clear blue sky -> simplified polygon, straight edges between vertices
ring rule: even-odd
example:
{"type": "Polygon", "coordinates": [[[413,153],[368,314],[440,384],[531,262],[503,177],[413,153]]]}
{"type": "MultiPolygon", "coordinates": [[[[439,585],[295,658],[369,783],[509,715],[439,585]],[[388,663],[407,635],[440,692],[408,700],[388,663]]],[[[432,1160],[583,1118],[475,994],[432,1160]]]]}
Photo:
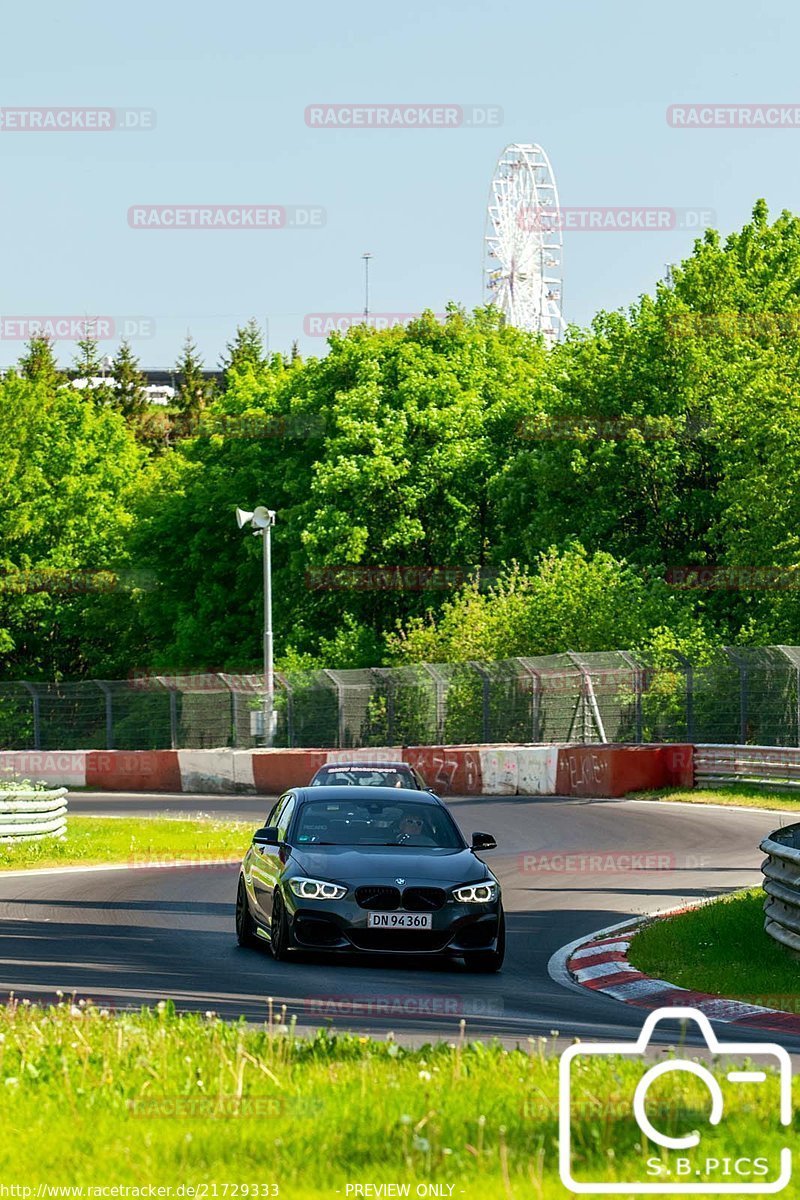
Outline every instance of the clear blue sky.
{"type": "MultiPolygon", "coordinates": [[[[382,311],[440,310],[450,298],[470,306],[480,302],[484,210],[494,162],[506,142],[538,141],[549,151],[564,205],[662,205],[710,208],[723,232],[743,224],[757,195],[765,195],[772,210],[800,208],[800,129],[687,131],[668,127],[665,111],[673,102],[800,102],[797,66],[800,8],[787,0],[764,8],[735,0],[673,0],[669,5],[613,0],[507,0],[497,7],[478,0],[406,0],[401,4],[318,2],[139,0],[134,4],[41,1],[5,8],[0,106],[102,105],[156,109],[157,128],[143,133],[0,133],[2,238],[1,314],[148,316],[156,335],[133,343],[145,366],[170,366],[188,326],[212,366],[237,322],[252,314],[268,322],[272,349],[287,349],[297,336],[305,354],[324,352],[324,341],[302,335],[304,313],[362,309],[362,251],[372,251],[372,309],[382,311]],[[309,231],[141,231],[126,223],[131,204],[318,204],[328,213],[325,228],[309,231]],[[304,124],[307,104],[353,102],[498,104],[505,115],[499,128],[445,130],[325,130],[304,124]]],[[[692,246],[690,231],[571,233],[565,239],[565,311],[569,320],[585,324],[598,308],[624,306],[646,290],[692,246]]],[[[0,342],[0,366],[15,361],[21,344],[0,342]]]]}

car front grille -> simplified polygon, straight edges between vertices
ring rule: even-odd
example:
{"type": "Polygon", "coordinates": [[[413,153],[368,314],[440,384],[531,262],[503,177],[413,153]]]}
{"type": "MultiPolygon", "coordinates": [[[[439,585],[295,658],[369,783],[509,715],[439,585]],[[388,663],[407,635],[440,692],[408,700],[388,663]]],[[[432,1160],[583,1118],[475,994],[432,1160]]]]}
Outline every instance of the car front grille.
{"type": "Polygon", "coordinates": [[[443,908],[446,902],[446,894],[443,889],[432,887],[409,887],[403,891],[403,906],[406,910],[416,912],[431,912],[443,908]]]}
{"type": "Polygon", "coordinates": [[[365,885],[356,889],[355,897],[359,906],[366,909],[379,910],[393,910],[400,907],[401,896],[398,888],[380,885],[365,885]]]}
{"type": "Polygon", "coordinates": [[[364,929],[348,930],[348,935],[352,944],[358,949],[376,952],[388,952],[427,953],[440,951],[445,948],[451,936],[451,931],[408,930],[364,929]]]}

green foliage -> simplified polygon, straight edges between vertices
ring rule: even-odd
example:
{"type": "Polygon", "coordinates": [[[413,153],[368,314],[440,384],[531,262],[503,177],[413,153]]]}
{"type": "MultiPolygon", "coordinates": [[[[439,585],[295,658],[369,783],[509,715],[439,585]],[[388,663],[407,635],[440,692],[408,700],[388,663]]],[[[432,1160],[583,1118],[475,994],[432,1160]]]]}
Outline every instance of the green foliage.
{"type": "Polygon", "coordinates": [[[516,563],[506,569],[488,590],[482,590],[478,576],[454,598],[445,602],[438,620],[416,618],[388,639],[395,661],[457,662],[472,659],[494,660],[520,655],[540,655],[570,650],[589,651],[635,647],[645,642],[656,625],[680,619],[678,604],[661,579],[647,580],[641,573],[600,550],[591,556],[577,543],[561,554],[554,548],[538,556],[533,573],[524,572],[516,563]]]}
{"type": "MultiPolygon", "coordinates": [[[[550,1037],[530,1038],[514,1049],[493,1041],[469,1041],[453,1016],[442,1015],[429,1043],[414,1049],[398,1044],[391,1032],[381,1039],[323,1030],[302,1038],[295,1030],[295,1013],[266,999],[262,1023],[225,1021],[212,1012],[177,1014],[172,1002],[115,1015],[105,1003],[62,996],[46,1007],[13,1000],[0,1010],[0,1120],[13,1134],[0,1142],[2,1177],[43,1188],[152,1185],[221,1194],[228,1188],[250,1197],[276,1194],[302,1200],[347,1193],[354,1181],[389,1181],[413,1197],[420,1186],[438,1186],[443,1194],[488,1200],[566,1195],[558,1176],[559,1047],[550,1037]]],[[[586,1056],[573,1070],[574,1110],[570,1134],[583,1178],[613,1182],[646,1178],[642,1137],[632,1117],[634,1092],[643,1075],[638,1057],[586,1056]]],[[[739,1085],[726,1094],[725,1119],[718,1130],[703,1123],[703,1152],[721,1161],[759,1154],[775,1161],[786,1135],[774,1119],[778,1080],[771,1072],[755,1096],[739,1085]]],[[[699,1123],[709,1104],[706,1083],[681,1070],[669,1090],[661,1090],[665,1132],[676,1134],[699,1123]]],[[[241,952],[256,977],[264,973],[257,952],[241,952]]],[[[338,1017],[335,1004],[320,1003],[320,1023],[338,1017]]],[[[724,1086],[725,1064],[712,1067],[724,1086]]]]}
{"type": "Polygon", "coordinates": [[[113,397],[113,404],[129,422],[142,415],[146,407],[145,378],[139,367],[138,360],[134,354],[128,341],[123,339],[112,362],[111,375],[114,384],[113,397]]]}
{"type": "Polygon", "coordinates": [[[133,520],[131,505],[142,456],[119,414],[96,406],[89,394],[65,386],[55,389],[9,374],[0,384],[0,606],[0,669],[4,678],[40,678],[125,671],[135,617],[135,595],[119,581],[117,572],[130,565],[125,551],[133,520]]]}
{"type": "Polygon", "coordinates": [[[181,414],[192,420],[197,418],[209,399],[209,387],[203,375],[203,362],[191,337],[187,332],[180,357],[174,368],[178,377],[178,389],[176,399],[176,407],[181,414]]]}
{"type": "Polygon", "coordinates": [[[39,868],[74,865],[179,861],[198,863],[219,860],[234,861],[244,854],[250,839],[250,824],[231,821],[115,818],[100,818],[69,815],[65,839],[49,838],[28,842],[7,842],[0,845],[0,869],[39,868]]]}
{"type": "Polygon", "coordinates": [[[20,358],[18,366],[18,373],[31,382],[38,383],[50,389],[60,386],[65,380],[65,375],[58,369],[52,342],[46,335],[32,337],[26,345],[26,353],[20,358]]]}
{"type": "MultiPolygon", "coordinates": [[[[155,582],[137,593],[67,602],[50,594],[0,594],[0,646],[4,674],[125,672],[127,668],[258,670],[261,659],[261,544],[235,528],[233,509],[265,503],[279,512],[273,540],[276,652],[300,663],[339,667],[634,647],[663,674],[664,707],[680,702],[679,653],[710,661],[723,643],[800,642],[800,403],[800,219],[783,212],[772,224],[761,200],[746,227],[724,239],[709,230],[670,278],[624,312],[603,312],[550,350],[488,309],[468,314],[453,305],[442,322],[427,313],[407,326],[379,332],[362,326],[331,336],[325,359],[268,354],[257,322],[239,327],[224,356],[224,387],[209,397],[195,347],[188,337],[177,368],[180,384],[175,413],[142,411],[139,369],[126,346],[114,362],[120,388],[63,388],[47,341],[34,339],[20,365],[2,384],[0,480],[9,485],[0,502],[0,562],[9,572],[35,565],[112,570],[130,563],[155,582]],[[679,587],[668,573],[699,566],[762,573],[731,586],[679,587]],[[116,403],[135,426],[138,447],[113,409],[116,403]],[[458,591],[442,585],[447,571],[467,584],[458,591]]],[[[103,372],[97,343],[89,336],[80,345],[74,375],[94,379],[103,372]]],[[[388,709],[369,715],[371,730],[390,718],[388,709]]]]}

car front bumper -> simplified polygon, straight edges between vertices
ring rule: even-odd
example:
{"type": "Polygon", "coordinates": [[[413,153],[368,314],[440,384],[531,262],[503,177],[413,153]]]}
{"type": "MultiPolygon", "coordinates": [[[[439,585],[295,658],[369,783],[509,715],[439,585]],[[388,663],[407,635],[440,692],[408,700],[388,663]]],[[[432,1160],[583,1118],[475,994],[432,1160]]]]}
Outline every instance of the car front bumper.
{"type": "Polygon", "coordinates": [[[436,954],[457,957],[473,952],[496,949],[499,932],[501,905],[499,899],[486,904],[460,904],[452,901],[432,913],[430,930],[368,928],[369,910],[362,908],[350,897],[330,902],[310,902],[298,899],[288,888],[284,900],[292,943],[299,949],[351,952],[405,954],[436,954]]]}

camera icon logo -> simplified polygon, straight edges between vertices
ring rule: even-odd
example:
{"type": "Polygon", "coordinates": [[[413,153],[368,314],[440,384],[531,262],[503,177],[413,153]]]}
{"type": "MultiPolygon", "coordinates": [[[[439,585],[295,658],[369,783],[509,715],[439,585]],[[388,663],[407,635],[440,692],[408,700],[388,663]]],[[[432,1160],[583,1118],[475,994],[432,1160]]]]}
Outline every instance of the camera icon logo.
{"type": "MultiPolygon", "coordinates": [[[[689,1007],[660,1008],[649,1014],[635,1042],[575,1043],[561,1055],[559,1073],[559,1171],[562,1184],[574,1194],[591,1195],[770,1195],[784,1191],[792,1177],[792,1153],[789,1147],[754,1157],[737,1149],[731,1154],[703,1148],[702,1120],[706,1121],[709,1132],[724,1125],[726,1103],[721,1081],[746,1088],[748,1106],[766,1121],[777,1085],[774,1121],[782,1127],[792,1124],[792,1064],[787,1050],[776,1043],[719,1042],[705,1013],[689,1007]],[[609,1066],[609,1081],[623,1093],[624,1116],[632,1116],[641,1146],[642,1136],[662,1153],[632,1155],[647,1177],[635,1179],[581,1178],[592,1155],[585,1153],[580,1133],[580,1077],[591,1078],[594,1105],[598,1103],[597,1067],[606,1059],[609,1066]],[[642,1060],[658,1023],[690,1020],[698,1026],[707,1046],[713,1072],[705,1062],[685,1058],[665,1059],[643,1071],[630,1097],[620,1080],[637,1078],[636,1073],[613,1067],[610,1059],[642,1060]],[[654,1118],[648,1110],[665,1085],[653,1086],[668,1077],[671,1086],[689,1085],[703,1100],[666,1105],[668,1119],[659,1126],[665,1105],[654,1118]],[[701,1104],[704,1115],[697,1119],[694,1103],[701,1104]],[[759,1068],[759,1059],[770,1071],[759,1068]],[[691,1127],[696,1120],[701,1129],[691,1127]]],[[[594,1122],[615,1129],[614,1103],[603,1100],[594,1122]]],[[[603,1151],[617,1150],[610,1144],[603,1151]]],[[[617,1155],[621,1164],[626,1155],[617,1155]]]]}

